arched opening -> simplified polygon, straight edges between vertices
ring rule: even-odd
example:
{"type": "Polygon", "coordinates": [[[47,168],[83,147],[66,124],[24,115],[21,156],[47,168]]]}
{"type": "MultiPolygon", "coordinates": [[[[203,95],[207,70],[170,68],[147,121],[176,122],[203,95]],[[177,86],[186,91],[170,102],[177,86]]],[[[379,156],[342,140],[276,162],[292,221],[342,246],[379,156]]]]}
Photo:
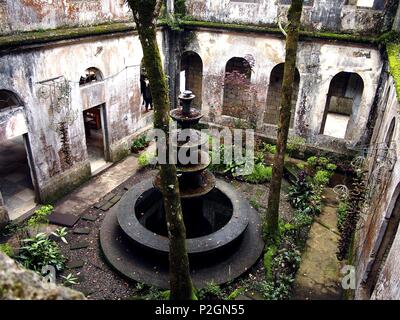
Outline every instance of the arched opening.
{"type": "Polygon", "coordinates": [[[234,117],[244,119],[248,119],[252,106],[251,81],[251,72],[252,72],[250,64],[246,59],[238,57],[234,57],[227,62],[225,72],[223,107],[223,114],[234,117]]]}
{"type": "Polygon", "coordinates": [[[34,185],[33,172],[31,169],[31,154],[25,117],[19,113],[12,112],[13,109],[23,106],[22,100],[13,92],[6,90],[0,90],[0,112],[5,112],[10,111],[10,116],[5,118],[4,126],[12,130],[6,130],[5,135],[1,135],[0,144],[0,191],[2,200],[7,209],[9,216],[13,220],[18,218],[36,206],[36,197],[34,185]],[[7,123],[7,118],[14,123],[10,127],[7,123]]]}
{"type": "Polygon", "coordinates": [[[347,134],[348,128],[351,117],[355,116],[358,112],[364,88],[364,83],[361,77],[357,73],[344,72],[340,72],[332,79],[329,88],[325,110],[320,133],[326,135],[338,138],[345,139],[347,134]]]}
{"type": "Polygon", "coordinates": [[[203,63],[201,57],[196,53],[192,51],[188,51],[183,53],[181,60],[180,85],[180,91],[190,90],[197,96],[193,101],[192,106],[200,110],[202,105],[202,91],[203,69],[203,63]]]}
{"type": "Polygon", "coordinates": [[[0,90],[0,110],[18,107],[23,105],[22,101],[20,99],[17,95],[10,91],[6,90],[0,90]]]}
{"type": "Polygon", "coordinates": [[[88,84],[95,82],[102,81],[104,80],[102,72],[98,69],[93,67],[86,69],[83,75],[81,75],[79,82],[79,84],[80,86],[88,84]]]}
{"type": "MultiPolygon", "coordinates": [[[[266,106],[266,111],[264,115],[264,122],[270,124],[277,125],[279,120],[279,112],[281,99],[283,78],[284,74],[284,63],[276,65],[271,72],[269,85],[266,106]]],[[[293,127],[295,111],[298,96],[300,79],[300,73],[296,67],[295,74],[294,85],[292,99],[292,106],[291,108],[292,112],[291,117],[290,126],[293,127]]]]}
{"type": "MultiPolygon", "coordinates": [[[[377,284],[378,278],[382,271],[393,244],[398,231],[400,220],[400,194],[398,194],[392,212],[389,218],[385,218],[383,225],[385,229],[381,242],[375,256],[375,259],[372,265],[371,270],[369,273],[366,285],[370,296],[372,295],[377,284]]],[[[399,190],[400,186],[399,184],[396,190],[399,190]]]]}

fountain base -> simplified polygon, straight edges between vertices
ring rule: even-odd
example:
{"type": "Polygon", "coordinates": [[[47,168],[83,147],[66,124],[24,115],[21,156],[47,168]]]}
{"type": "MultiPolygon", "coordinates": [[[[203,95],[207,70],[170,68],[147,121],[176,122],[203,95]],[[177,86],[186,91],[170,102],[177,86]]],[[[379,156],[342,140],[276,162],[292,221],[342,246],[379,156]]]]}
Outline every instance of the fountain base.
{"type": "MultiPolygon", "coordinates": [[[[216,178],[216,186],[209,198],[203,201],[219,202],[217,197],[221,197],[221,202],[226,204],[225,211],[229,213],[229,200],[232,205],[232,211],[226,224],[211,223],[210,234],[187,239],[192,279],[197,288],[201,288],[213,280],[217,284],[222,284],[237,278],[251,268],[260,257],[264,248],[261,220],[258,214],[243,197],[238,194],[231,185],[216,178]]],[[[100,242],[105,258],[118,272],[129,279],[141,282],[162,288],[168,288],[169,275],[168,270],[168,238],[157,230],[149,230],[145,223],[140,219],[140,211],[144,206],[146,197],[158,196],[150,194],[153,188],[153,179],[149,179],[130,189],[120,201],[119,205],[111,209],[105,218],[100,233],[100,242]]],[[[213,221],[212,214],[208,214],[208,222],[213,221]]]]}

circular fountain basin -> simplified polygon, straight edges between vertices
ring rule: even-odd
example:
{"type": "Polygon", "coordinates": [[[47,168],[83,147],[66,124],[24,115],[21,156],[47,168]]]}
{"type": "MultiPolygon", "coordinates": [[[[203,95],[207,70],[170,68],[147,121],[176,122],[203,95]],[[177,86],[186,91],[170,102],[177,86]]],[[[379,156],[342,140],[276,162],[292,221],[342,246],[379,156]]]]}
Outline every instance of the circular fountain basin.
{"type": "Polygon", "coordinates": [[[177,108],[179,109],[174,109],[170,111],[170,114],[171,118],[178,122],[178,123],[184,127],[187,127],[194,124],[197,124],[203,116],[200,111],[194,108],[190,108],[190,111],[187,113],[184,112],[183,108],[177,108]]]}
{"type": "MultiPolygon", "coordinates": [[[[203,207],[216,212],[213,217],[212,212],[204,213],[206,222],[213,222],[208,234],[198,234],[198,230],[205,230],[200,221],[197,231],[188,230],[187,248],[189,256],[192,280],[199,289],[211,281],[220,284],[228,282],[246,272],[258,259],[262,253],[264,245],[261,234],[261,222],[258,214],[243,197],[238,194],[230,184],[218,179],[216,183],[216,188],[206,197],[197,201],[211,201],[212,205],[205,203],[203,207]],[[216,215],[219,220],[215,223],[216,215]],[[219,204],[218,210],[214,206],[219,204]]],[[[162,204],[159,191],[154,189],[151,178],[137,185],[126,193],[117,206],[111,209],[105,218],[100,233],[100,241],[103,252],[107,260],[115,269],[128,278],[163,288],[169,288],[168,260],[169,242],[164,230],[157,229],[157,219],[151,223],[142,219],[142,211],[153,203],[155,207],[162,204]]],[[[182,203],[185,221],[194,217],[195,222],[201,209],[197,208],[196,202],[191,204],[193,209],[186,212],[183,198],[182,203]]],[[[192,226],[197,223],[187,221],[187,225],[192,226]]],[[[188,198],[187,202],[196,201],[188,198]]],[[[155,210],[156,217],[160,210],[155,210]]]]}

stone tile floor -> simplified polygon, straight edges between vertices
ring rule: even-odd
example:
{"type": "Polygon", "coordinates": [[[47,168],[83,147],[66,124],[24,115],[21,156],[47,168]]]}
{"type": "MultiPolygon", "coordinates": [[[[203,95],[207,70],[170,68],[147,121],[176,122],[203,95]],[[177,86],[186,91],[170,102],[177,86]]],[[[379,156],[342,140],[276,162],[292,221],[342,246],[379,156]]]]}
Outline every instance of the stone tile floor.
{"type": "Polygon", "coordinates": [[[23,138],[21,136],[7,141],[0,144],[0,190],[6,206],[9,211],[9,217],[13,220],[19,217],[36,206],[35,195],[30,174],[23,138]]]}

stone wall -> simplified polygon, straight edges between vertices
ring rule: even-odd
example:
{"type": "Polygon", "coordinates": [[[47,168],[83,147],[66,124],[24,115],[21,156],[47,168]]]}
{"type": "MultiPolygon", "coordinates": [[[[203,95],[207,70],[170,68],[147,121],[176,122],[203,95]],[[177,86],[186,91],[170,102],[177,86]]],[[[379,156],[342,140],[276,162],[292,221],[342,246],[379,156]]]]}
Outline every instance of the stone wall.
{"type": "MultiPolygon", "coordinates": [[[[126,156],[132,138],[138,130],[151,123],[152,117],[141,108],[140,89],[140,65],[142,57],[142,49],[137,35],[130,32],[125,34],[77,39],[59,43],[48,44],[34,49],[18,50],[12,53],[4,53],[0,55],[0,89],[8,90],[16,94],[22,102],[27,125],[28,139],[31,152],[31,163],[34,174],[33,179],[41,201],[53,200],[66,193],[90,177],[90,170],[86,145],[83,117],[83,110],[94,103],[106,104],[104,121],[107,132],[105,136],[105,155],[107,161],[116,161],[126,156]],[[90,66],[100,70],[104,77],[103,81],[83,86],[78,85],[81,76],[90,66]],[[98,95],[99,90],[104,94],[98,95]]],[[[161,31],[159,35],[160,47],[163,47],[161,31]]],[[[14,126],[14,131],[19,128],[14,126]]]]}
{"type": "Polygon", "coordinates": [[[399,118],[398,112],[400,107],[393,78],[390,76],[383,82],[379,97],[378,116],[367,159],[369,168],[368,179],[370,192],[369,205],[363,214],[359,225],[354,248],[355,256],[354,260],[357,273],[357,282],[356,299],[400,299],[400,257],[398,253],[400,249],[400,229],[392,235],[386,233],[390,225],[400,193],[400,149],[397,142],[400,141],[399,118]],[[386,249],[385,257],[378,268],[375,288],[371,294],[371,282],[374,274],[369,271],[375,267],[375,260],[386,235],[392,237],[393,243],[385,243],[386,249]],[[394,119],[395,126],[391,128],[394,119]],[[392,138],[388,137],[392,131],[392,138]],[[386,149],[389,142],[390,148],[386,149]]]}
{"type": "Polygon", "coordinates": [[[0,0],[0,34],[10,33],[20,31],[51,29],[69,26],[75,26],[92,25],[120,21],[128,21],[132,19],[124,0],[0,0]]]}
{"type": "MultiPolygon", "coordinates": [[[[354,33],[378,33],[391,28],[391,18],[385,20],[384,1],[375,1],[375,6],[372,8],[362,8],[357,6],[354,1],[340,0],[315,0],[313,1],[305,1],[302,19],[303,29],[310,30],[343,32],[354,33]]],[[[186,0],[188,15],[196,20],[215,21],[229,23],[262,24],[269,26],[276,26],[279,16],[283,23],[285,21],[290,1],[284,0],[234,0],[186,0]]]]}
{"type": "MultiPolygon", "coordinates": [[[[382,61],[379,51],[371,46],[355,44],[343,44],[320,41],[301,41],[299,45],[297,68],[300,74],[299,91],[295,109],[293,128],[290,132],[305,136],[309,142],[318,146],[331,147],[337,150],[341,146],[350,147],[363,143],[370,113],[378,85],[382,67],[382,61]],[[357,113],[351,116],[347,140],[331,138],[320,134],[327,96],[332,78],[342,71],[357,73],[362,78],[364,85],[364,90],[357,113]]],[[[273,139],[276,135],[276,125],[263,122],[267,108],[267,97],[271,81],[270,76],[273,68],[284,61],[284,39],[267,34],[225,32],[218,30],[198,29],[193,31],[192,40],[185,50],[195,51],[201,57],[203,64],[203,77],[202,110],[206,115],[205,120],[213,121],[220,124],[233,123],[233,118],[223,114],[224,81],[226,64],[233,57],[251,58],[255,61],[252,69],[251,82],[256,92],[253,105],[257,116],[257,130],[273,139]]]]}

